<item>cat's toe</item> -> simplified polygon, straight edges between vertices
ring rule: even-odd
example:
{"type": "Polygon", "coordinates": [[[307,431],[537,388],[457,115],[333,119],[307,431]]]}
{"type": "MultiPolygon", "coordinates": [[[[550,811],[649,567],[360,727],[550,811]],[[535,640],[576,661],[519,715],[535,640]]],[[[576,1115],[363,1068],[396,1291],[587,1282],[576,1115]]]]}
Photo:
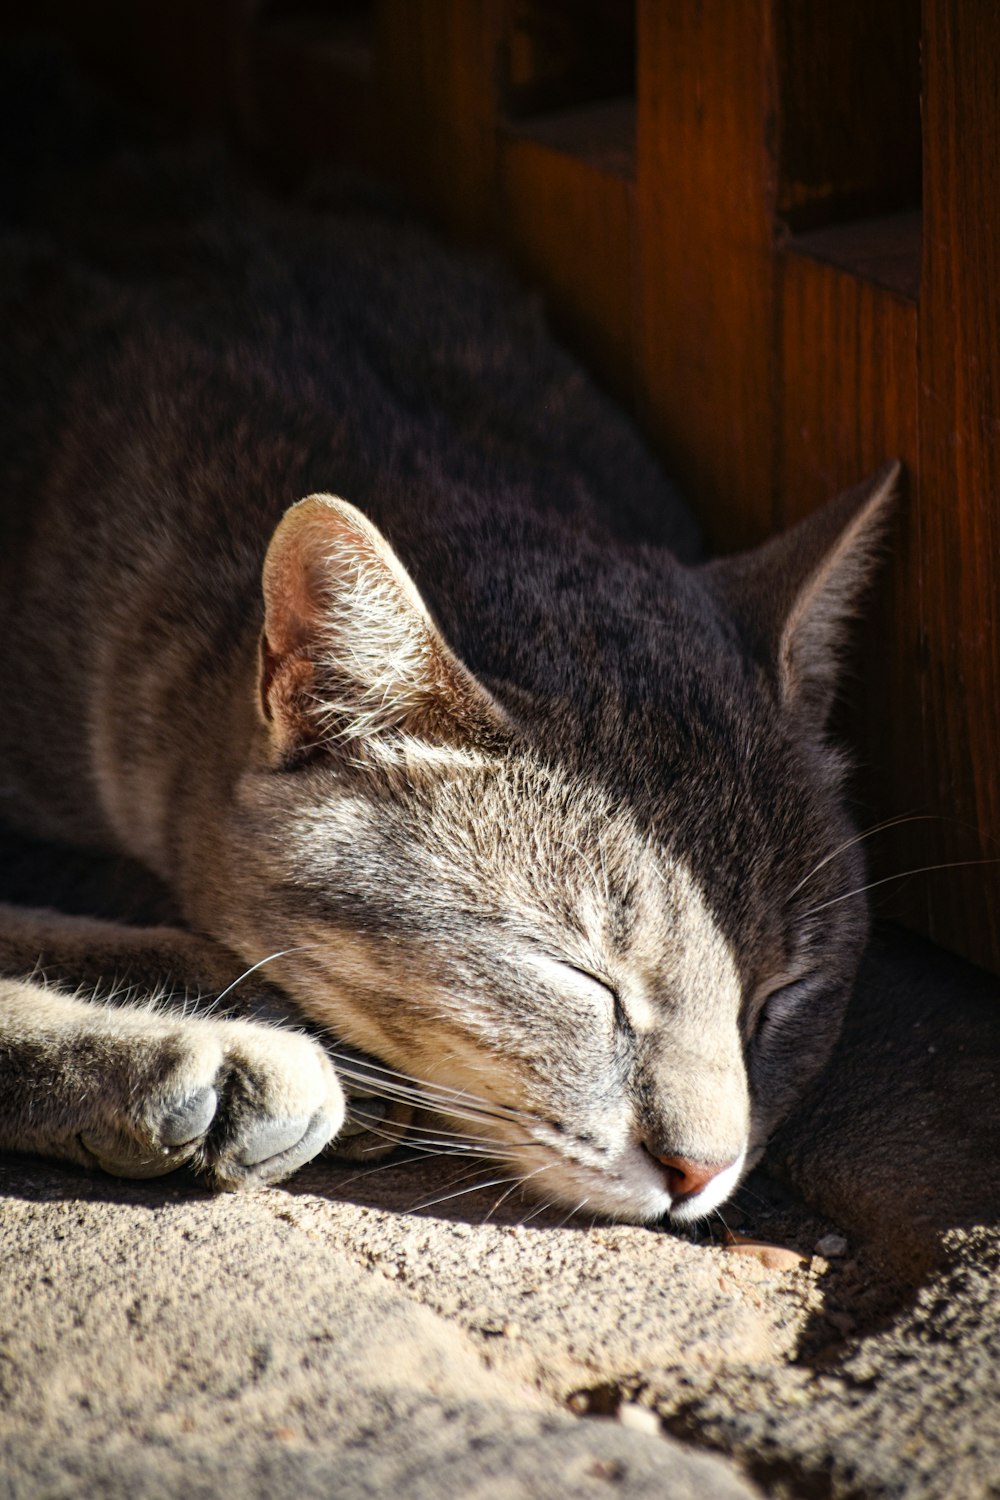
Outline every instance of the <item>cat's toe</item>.
{"type": "Polygon", "coordinates": [[[76,1140],[86,1160],[112,1176],[128,1179],[149,1179],[167,1175],[184,1165],[198,1145],[198,1140],[175,1144],[159,1139],[150,1140],[146,1134],[133,1134],[123,1129],[119,1132],[109,1130],[80,1132],[76,1140]]]}
{"type": "Polygon", "coordinates": [[[329,1059],[317,1044],[296,1034],[261,1028],[241,1028],[241,1034],[227,1050],[227,1073],[219,1082],[222,1103],[196,1164],[213,1186],[232,1189],[282,1180],[321,1152],[342,1127],[345,1111],[344,1095],[329,1059]]]}
{"type": "Polygon", "coordinates": [[[236,1158],[239,1165],[254,1168],[268,1160],[282,1155],[304,1137],[311,1122],[302,1117],[290,1120],[266,1120],[258,1122],[243,1142],[236,1158]]]}
{"type": "MultiPolygon", "coordinates": [[[[219,1107],[219,1093],[212,1083],[186,1081],[161,1091],[155,1089],[143,1097],[140,1118],[121,1117],[104,1121],[102,1128],[79,1133],[79,1144],[93,1162],[111,1175],[124,1178],[145,1179],[167,1175],[191,1160],[201,1148],[216,1118],[219,1107]]],[[[211,1059],[208,1066],[209,1076],[216,1071],[217,1062],[211,1059]]]]}
{"type": "Polygon", "coordinates": [[[161,1145],[168,1147],[181,1147],[198,1141],[208,1131],[218,1107],[218,1093],[214,1087],[208,1085],[196,1089],[181,1097],[168,1101],[156,1133],[161,1145]]]}
{"type": "Polygon", "coordinates": [[[214,1168],[213,1177],[217,1185],[225,1187],[249,1186],[282,1180],[319,1154],[337,1132],[340,1120],[339,1112],[320,1107],[311,1118],[257,1121],[243,1136],[240,1147],[231,1155],[218,1161],[214,1168]]]}

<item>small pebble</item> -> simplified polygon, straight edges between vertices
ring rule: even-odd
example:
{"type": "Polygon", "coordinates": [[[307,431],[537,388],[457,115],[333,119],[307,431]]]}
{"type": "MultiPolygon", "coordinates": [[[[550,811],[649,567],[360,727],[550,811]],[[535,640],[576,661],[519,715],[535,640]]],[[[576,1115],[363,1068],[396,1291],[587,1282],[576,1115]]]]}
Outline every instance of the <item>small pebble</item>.
{"type": "Polygon", "coordinates": [[[624,1402],[618,1408],[617,1417],[620,1424],[631,1430],[656,1436],[661,1434],[661,1422],[654,1412],[633,1402],[624,1402]]]}
{"type": "Polygon", "coordinates": [[[627,1471],[626,1467],[620,1460],[594,1459],[586,1471],[588,1477],[604,1480],[613,1483],[619,1483],[625,1478],[627,1471]]]}
{"type": "Polygon", "coordinates": [[[730,1254],[739,1254],[756,1260],[769,1270],[780,1271],[799,1269],[808,1264],[808,1257],[794,1249],[748,1238],[729,1232],[725,1238],[725,1250],[730,1254]]]}
{"type": "Polygon", "coordinates": [[[848,1251],[848,1241],[843,1235],[833,1232],[824,1235],[816,1242],[815,1249],[816,1253],[829,1259],[845,1257],[848,1251]]]}

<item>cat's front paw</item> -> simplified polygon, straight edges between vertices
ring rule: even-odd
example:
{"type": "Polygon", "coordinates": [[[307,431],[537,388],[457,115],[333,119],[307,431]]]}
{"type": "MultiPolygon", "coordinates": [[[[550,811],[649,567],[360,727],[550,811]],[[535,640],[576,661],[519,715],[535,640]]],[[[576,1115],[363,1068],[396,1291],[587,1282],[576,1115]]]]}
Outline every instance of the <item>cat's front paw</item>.
{"type": "Polygon", "coordinates": [[[79,1143],[94,1162],[113,1175],[132,1178],[157,1177],[187,1164],[214,1187],[228,1189],[282,1180],[317,1155],[340,1131],[345,1115],[344,1095],[330,1060],[318,1043],[295,1033],[242,1022],[192,1023],[163,1038],[138,1071],[146,1077],[135,1079],[128,1116],[79,1134],[79,1143]]]}

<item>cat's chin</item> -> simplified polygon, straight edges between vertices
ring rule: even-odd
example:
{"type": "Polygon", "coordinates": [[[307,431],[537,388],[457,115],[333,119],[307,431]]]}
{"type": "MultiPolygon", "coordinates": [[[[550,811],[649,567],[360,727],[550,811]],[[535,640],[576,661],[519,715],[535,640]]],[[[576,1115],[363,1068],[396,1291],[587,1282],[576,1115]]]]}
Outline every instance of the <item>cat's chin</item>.
{"type": "Polygon", "coordinates": [[[735,1190],[746,1170],[746,1149],[728,1166],[719,1172],[697,1193],[677,1200],[664,1186],[661,1173],[652,1163],[647,1153],[637,1149],[628,1149],[612,1165],[599,1167],[564,1160],[546,1165],[538,1176],[550,1178],[547,1185],[532,1182],[530,1173],[526,1175],[525,1186],[532,1195],[545,1198],[583,1216],[597,1215],[618,1221],[645,1224],[663,1224],[685,1227],[705,1217],[726,1201],[735,1190]]]}

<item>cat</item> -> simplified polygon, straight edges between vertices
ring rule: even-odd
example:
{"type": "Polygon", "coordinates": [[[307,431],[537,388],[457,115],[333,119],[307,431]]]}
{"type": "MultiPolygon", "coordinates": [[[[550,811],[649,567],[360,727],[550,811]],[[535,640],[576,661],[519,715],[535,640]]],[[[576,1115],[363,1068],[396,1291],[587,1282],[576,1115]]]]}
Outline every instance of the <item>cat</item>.
{"type": "Polygon", "coordinates": [[[271,203],[238,183],[212,151],[125,149],[39,186],[3,236],[0,475],[0,817],[33,836],[131,856],[171,888],[182,922],[145,928],[4,906],[0,926],[0,1145],[141,1178],[188,1166],[215,1188],[279,1181],[343,1136],[346,1088],[380,1088],[400,1129],[414,1100],[446,1118],[422,1137],[493,1156],[542,1199],[632,1221],[692,1223],[729,1196],[832,1051],[867,932],[861,861],[827,724],[846,628],[872,576],[898,477],[894,464],[752,553],[704,563],[686,511],[628,423],[547,336],[538,306],[493,269],[446,252],[421,231],[354,201],[339,210],[271,203]],[[381,1061],[373,1071],[336,1058],[345,1042],[381,1061]]]}

